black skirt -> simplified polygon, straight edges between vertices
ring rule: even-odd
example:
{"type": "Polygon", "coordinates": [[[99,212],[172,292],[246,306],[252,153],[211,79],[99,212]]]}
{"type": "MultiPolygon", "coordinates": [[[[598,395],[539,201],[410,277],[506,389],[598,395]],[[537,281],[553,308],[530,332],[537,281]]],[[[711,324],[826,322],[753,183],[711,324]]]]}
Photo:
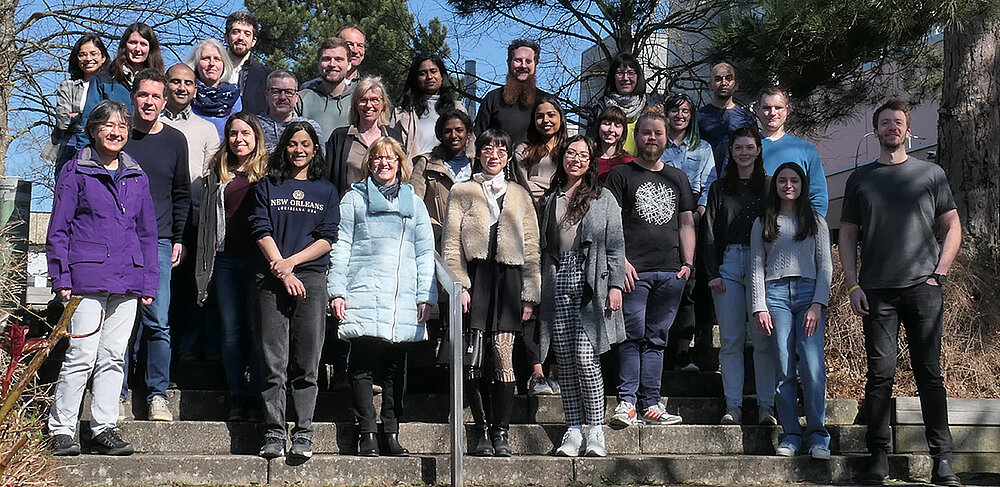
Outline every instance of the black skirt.
{"type": "Polygon", "coordinates": [[[481,330],[488,335],[494,332],[503,331],[520,333],[523,327],[521,318],[522,312],[522,266],[514,266],[498,263],[495,258],[496,255],[498,224],[493,224],[490,229],[490,243],[487,258],[471,260],[468,264],[469,275],[472,286],[470,293],[471,303],[466,323],[473,329],[481,330]]]}

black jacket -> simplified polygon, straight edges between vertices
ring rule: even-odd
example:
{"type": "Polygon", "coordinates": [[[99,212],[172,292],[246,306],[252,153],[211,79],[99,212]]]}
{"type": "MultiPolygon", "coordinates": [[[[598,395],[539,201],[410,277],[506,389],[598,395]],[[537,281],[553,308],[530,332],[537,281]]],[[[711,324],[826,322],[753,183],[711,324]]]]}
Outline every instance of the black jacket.
{"type": "MultiPolygon", "coordinates": [[[[347,176],[349,164],[348,160],[352,146],[348,134],[350,126],[336,128],[326,143],[325,154],[329,167],[328,178],[336,186],[341,198],[351,189],[351,185],[357,181],[349,181],[347,176]]],[[[401,127],[397,125],[384,127],[387,135],[396,140],[405,147],[403,132],[401,127]]]]}
{"type": "Polygon", "coordinates": [[[238,84],[240,88],[243,106],[243,110],[253,114],[258,114],[267,112],[268,107],[266,97],[266,82],[268,75],[273,71],[251,56],[243,66],[240,72],[238,84]]]}

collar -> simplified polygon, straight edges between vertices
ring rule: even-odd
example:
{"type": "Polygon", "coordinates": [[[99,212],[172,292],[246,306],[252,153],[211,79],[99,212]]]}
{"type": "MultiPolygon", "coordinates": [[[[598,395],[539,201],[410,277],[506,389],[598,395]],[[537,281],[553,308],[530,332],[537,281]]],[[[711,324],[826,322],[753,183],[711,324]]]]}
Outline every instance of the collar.
{"type": "MultiPolygon", "coordinates": [[[[77,159],[77,164],[78,168],[95,169],[99,169],[102,171],[106,171],[103,164],[100,160],[98,153],[92,146],[87,145],[80,153],[77,159]]],[[[119,169],[125,169],[131,171],[142,171],[137,162],[123,150],[118,153],[119,169]]]]}
{"type": "Polygon", "coordinates": [[[369,211],[373,213],[390,212],[397,212],[403,217],[410,217],[414,216],[413,197],[413,191],[411,186],[407,184],[400,184],[399,192],[394,201],[390,202],[385,197],[379,190],[377,184],[372,181],[371,177],[367,177],[366,179],[353,185],[354,188],[360,191],[364,191],[367,196],[369,211]]]}
{"type": "Polygon", "coordinates": [[[171,112],[170,109],[165,106],[160,115],[169,120],[174,121],[182,121],[187,120],[191,117],[192,113],[191,104],[189,103],[186,107],[179,112],[175,113],[171,112]]]}

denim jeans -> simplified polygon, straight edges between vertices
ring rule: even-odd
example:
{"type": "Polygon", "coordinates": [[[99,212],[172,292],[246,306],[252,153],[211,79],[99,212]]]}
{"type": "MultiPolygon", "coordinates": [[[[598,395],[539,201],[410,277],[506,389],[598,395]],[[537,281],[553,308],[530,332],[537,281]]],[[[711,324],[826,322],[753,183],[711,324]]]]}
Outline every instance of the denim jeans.
{"type": "Polygon", "coordinates": [[[663,368],[663,354],[667,343],[669,330],[675,318],[686,281],[677,277],[675,272],[650,271],[638,273],[639,278],[635,284],[635,289],[623,295],[623,308],[627,340],[618,345],[617,352],[619,363],[619,384],[617,393],[619,400],[627,401],[636,405],[637,409],[643,409],[659,402],[663,368]]]}
{"type": "Polygon", "coordinates": [[[145,365],[145,381],[147,388],[147,402],[156,396],[165,397],[169,382],[171,351],[170,329],[168,323],[168,315],[171,297],[170,286],[172,271],[171,257],[173,244],[170,239],[160,238],[157,245],[158,249],[159,278],[156,297],[150,306],[141,306],[141,317],[131,350],[125,357],[125,375],[122,386],[121,398],[127,398],[128,386],[129,361],[133,362],[132,372],[142,376],[143,372],[142,365],[145,365]],[[145,364],[140,364],[138,358],[143,356],[142,351],[145,351],[145,364]]]}
{"type": "Polygon", "coordinates": [[[721,349],[719,355],[724,391],[727,407],[742,407],[744,376],[744,350],[748,333],[753,347],[753,359],[755,375],[755,383],[759,406],[774,406],[774,401],[776,374],[774,367],[774,361],[766,336],[758,331],[754,325],[748,325],[748,316],[751,305],[750,247],[737,245],[728,245],[718,271],[725,284],[725,291],[714,295],[714,303],[719,326],[721,349]]]}
{"type": "Polygon", "coordinates": [[[864,289],[869,305],[869,315],[863,318],[863,325],[868,368],[867,372],[864,404],[868,427],[866,440],[870,451],[877,449],[888,449],[890,436],[889,419],[892,405],[891,396],[898,351],[898,335],[901,322],[906,334],[914,377],[919,395],[925,428],[925,434],[931,456],[938,459],[951,458],[953,443],[948,421],[947,400],[940,365],[943,307],[941,287],[922,283],[908,288],[864,289]]]}
{"type": "Polygon", "coordinates": [[[218,254],[215,259],[214,274],[214,289],[216,299],[218,326],[221,337],[221,354],[231,396],[238,396],[245,399],[260,397],[260,361],[254,326],[254,314],[253,309],[255,286],[255,272],[251,264],[253,256],[218,254]]]}
{"type": "Polygon", "coordinates": [[[806,336],[804,328],[805,315],[812,302],[816,283],[814,279],[799,277],[790,277],[766,282],[766,303],[774,328],[769,341],[776,356],[777,380],[777,393],[775,398],[777,414],[784,431],[781,440],[805,451],[815,445],[829,448],[830,437],[825,427],[825,381],[826,377],[824,353],[825,310],[821,312],[820,319],[815,332],[810,336],[806,336]],[[804,407],[807,424],[805,432],[799,422],[796,401],[798,385],[797,368],[802,380],[804,407]]]}

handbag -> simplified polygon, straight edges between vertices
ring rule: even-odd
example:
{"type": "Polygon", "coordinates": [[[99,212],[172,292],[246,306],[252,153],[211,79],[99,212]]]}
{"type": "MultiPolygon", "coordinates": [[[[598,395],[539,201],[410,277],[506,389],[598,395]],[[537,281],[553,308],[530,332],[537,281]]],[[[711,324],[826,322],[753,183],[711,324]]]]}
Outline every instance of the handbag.
{"type": "MultiPolygon", "coordinates": [[[[463,332],[463,366],[466,368],[481,368],[483,363],[483,330],[471,329],[463,332]]],[[[445,335],[441,339],[438,346],[436,362],[437,366],[447,367],[451,365],[452,347],[449,335],[445,335]]]]}

